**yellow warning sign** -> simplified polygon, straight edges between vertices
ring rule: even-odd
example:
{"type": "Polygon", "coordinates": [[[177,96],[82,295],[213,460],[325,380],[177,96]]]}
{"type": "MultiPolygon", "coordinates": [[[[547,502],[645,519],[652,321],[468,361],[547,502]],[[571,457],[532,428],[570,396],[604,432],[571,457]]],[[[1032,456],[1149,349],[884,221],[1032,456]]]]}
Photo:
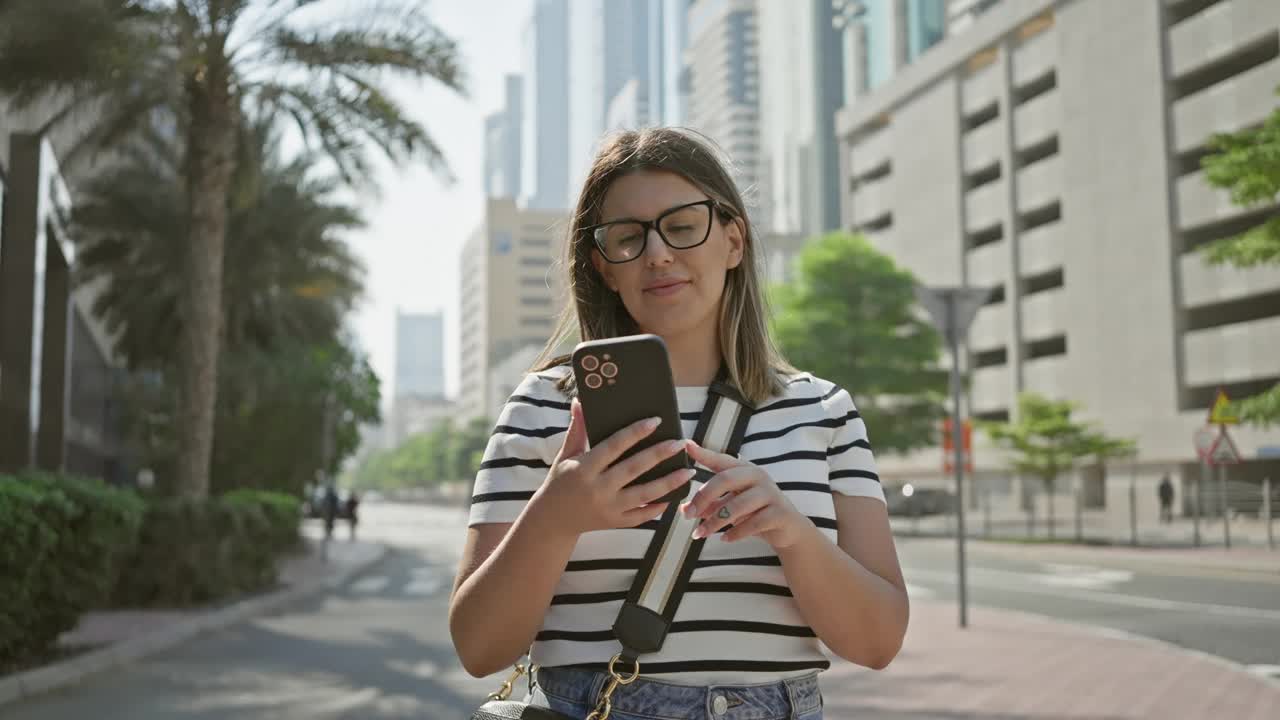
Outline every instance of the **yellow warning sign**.
{"type": "Polygon", "coordinates": [[[1230,401],[1225,391],[1220,389],[1210,411],[1208,423],[1213,424],[1221,425],[1238,424],[1240,419],[1229,412],[1230,401]]]}

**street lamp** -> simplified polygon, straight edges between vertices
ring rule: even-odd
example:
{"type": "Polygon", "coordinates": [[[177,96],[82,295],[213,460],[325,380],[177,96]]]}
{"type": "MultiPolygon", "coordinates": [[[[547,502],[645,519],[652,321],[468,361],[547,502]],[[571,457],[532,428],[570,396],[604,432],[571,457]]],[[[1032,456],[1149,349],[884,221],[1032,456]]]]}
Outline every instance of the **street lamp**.
{"type": "Polygon", "coordinates": [[[927,310],[934,325],[945,339],[951,356],[950,385],[953,408],[951,427],[954,456],[953,465],[955,485],[959,627],[967,627],[967,583],[966,578],[963,480],[964,467],[960,394],[961,390],[959,348],[967,343],[967,333],[977,313],[993,292],[994,288],[948,287],[928,287],[916,285],[915,292],[917,299],[927,310]]]}

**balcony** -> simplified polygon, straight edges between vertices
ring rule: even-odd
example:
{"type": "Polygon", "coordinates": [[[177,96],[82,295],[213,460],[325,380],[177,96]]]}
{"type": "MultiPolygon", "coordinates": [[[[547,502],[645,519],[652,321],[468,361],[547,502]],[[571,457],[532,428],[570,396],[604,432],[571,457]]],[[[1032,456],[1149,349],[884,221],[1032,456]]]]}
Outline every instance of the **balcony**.
{"type": "Polygon", "coordinates": [[[1005,303],[986,306],[979,310],[970,329],[968,340],[970,350],[977,352],[981,352],[1009,345],[1012,340],[1012,329],[1009,314],[1009,304],[1005,303]]]}
{"type": "Polygon", "coordinates": [[[1013,52],[1012,58],[1013,83],[1020,87],[1041,76],[1056,65],[1057,55],[1057,32],[1050,31],[1039,33],[1020,44],[1013,52]]]}
{"type": "Polygon", "coordinates": [[[1022,301],[1022,335],[1024,339],[1033,341],[1061,334],[1064,330],[1066,317],[1063,287],[1026,296],[1022,301]]]}
{"type": "Polygon", "coordinates": [[[966,232],[974,232],[985,229],[1002,221],[1007,205],[1007,193],[1004,179],[988,184],[969,192],[965,195],[966,211],[966,232]]]}
{"type": "Polygon", "coordinates": [[[1280,316],[1189,332],[1184,335],[1186,384],[1192,386],[1200,386],[1248,381],[1273,377],[1280,368],[1280,316]]]}
{"type": "Polygon", "coordinates": [[[1001,159],[1004,143],[1005,127],[1003,122],[998,119],[996,121],[987,123],[963,136],[964,149],[964,172],[968,174],[987,168],[1001,159]]]}
{"type": "Polygon", "coordinates": [[[1017,175],[1019,212],[1025,212],[1048,205],[1062,196],[1062,165],[1060,156],[1055,155],[1020,170],[1017,175]]]}
{"type": "Polygon", "coordinates": [[[1215,132],[1229,132],[1260,123],[1275,107],[1277,99],[1273,92],[1280,76],[1280,59],[1274,59],[1204,90],[1177,101],[1173,108],[1174,134],[1177,152],[1181,153],[1198,148],[1215,132]]]}
{"type": "Polygon", "coordinates": [[[1276,32],[1274,23],[1259,22],[1265,14],[1264,6],[1274,0],[1234,0],[1230,2],[1220,2],[1176,25],[1170,33],[1171,74],[1178,77],[1228,55],[1238,48],[1247,45],[1268,34],[1276,32]]]}
{"type": "Polygon", "coordinates": [[[962,110],[965,117],[985,108],[998,100],[1001,90],[1001,81],[1000,64],[998,60],[976,71],[962,81],[962,110]]]}
{"type": "Polygon", "coordinates": [[[1020,273],[1025,276],[1038,275],[1063,266],[1065,261],[1063,227],[1062,222],[1052,222],[1024,232],[1019,236],[1019,251],[1020,273]]]}
{"type": "Polygon", "coordinates": [[[883,166],[890,158],[890,134],[887,126],[862,139],[852,148],[850,156],[851,163],[850,171],[853,178],[859,178],[864,175],[883,166]]]}
{"type": "Polygon", "coordinates": [[[863,183],[854,191],[852,198],[853,222],[859,226],[880,218],[891,209],[890,204],[890,186],[891,178],[884,179],[863,183]]]}
{"type": "Polygon", "coordinates": [[[1015,145],[1017,149],[1024,149],[1045,141],[1059,133],[1062,117],[1060,94],[1056,91],[1043,94],[1018,107],[1015,111],[1015,145]]]}
{"type": "Polygon", "coordinates": [[[1050,398],[1064,398],[1069,396],[1066,380],[1067,356],[1055,356],[1034,359],[1026,362],[1023,367],[1023,377],[1025,390],[1043,395],[1050,398]]]}
{"type": "Polygon", "coordinates": [[[1183,300],[1186,307],[1194,307],[1244,298],[1255,295],[1280,291],[1280,273],[1272,267],[1259,267],[1242,269],[1226,266],[1208,266],[1200,253],[1187,253],[1180,258],[1183,300]]]}
{"type": "Polygon", "coordinates": [[[976,413],[1011,409],[1013,405],[1013,382],[1007,365],[975,369],[972,373],[972,410],[976,413]]]}
{"type": "Polygon", "coordinates": [[[1212,188],[1205,182],[1203,170],[1181,177],[1177,182],[1177,188],[1179,208],[1179,226],[1183,229],[1191,228],[1231,217],[1246,211],[1233,205],[1227,191],[1212,188]]]}

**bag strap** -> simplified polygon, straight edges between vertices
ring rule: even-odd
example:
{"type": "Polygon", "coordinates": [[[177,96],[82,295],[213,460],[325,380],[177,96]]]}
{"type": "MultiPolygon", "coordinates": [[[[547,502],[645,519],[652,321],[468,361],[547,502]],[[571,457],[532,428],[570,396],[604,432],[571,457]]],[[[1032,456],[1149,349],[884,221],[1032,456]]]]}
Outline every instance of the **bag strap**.
{"type": "MultiPolygon", "coordinates": [[[[613,627],[613,632],[622,645],[621,660],[627,666],[635,665],[639,655],[658,651],[662,647],[706,540],[692,540],[691,533],[700,520],[685,517],[676,502],[670,505],[661,518],[613,627]]],[[[711,386],[694,434],[694,440],[701,446],[713,451],[736,456],[741,446],[748,422],[754,409],[729,382],[727,369],[722,366],[711,386]]],[[[714,476],[712,472],[694,463],[695,476],[690,483],[687,499],[714,476]]]]}

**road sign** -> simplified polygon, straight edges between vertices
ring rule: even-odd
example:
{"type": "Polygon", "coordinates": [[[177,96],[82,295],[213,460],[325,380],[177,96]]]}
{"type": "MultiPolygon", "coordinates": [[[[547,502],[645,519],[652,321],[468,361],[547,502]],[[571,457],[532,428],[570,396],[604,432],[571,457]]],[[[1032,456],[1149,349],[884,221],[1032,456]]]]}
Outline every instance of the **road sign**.
{"type": "Polygon", "coordinates": [[[1197,429],[1194,434],[1193,438],[1196,451],[1199,458],[1206,461],[1219,434],[1219,428],[1212,426],[1206,426],[1197,429]]]}
{"type": "Polygon", "coordinates": [[[1210,411],[1208,423],[1217,425],[1238,424],[1239,418],[1229,413],[1230,400],[1224,390],[1219,389],[1215,401],[1210,411]]]}
{"type": "Polygon", "coordinates": [[[1240,461],[1240,454],[1227,432],[1225,427],[1223,427],[1219,436],[1210,450],[1207,459],[1210,464],[1217,465],[1238,464],[1240,461]]]}
{"type": "Polygon", "coordinates": [[[965,336],[977,313],[993,292],[994,288],[950,287],[932,288],[918,285],[915,289],[917,299],[929,313],[935,325],[950,344],[959,344],[959,339],[965,336]]]}

